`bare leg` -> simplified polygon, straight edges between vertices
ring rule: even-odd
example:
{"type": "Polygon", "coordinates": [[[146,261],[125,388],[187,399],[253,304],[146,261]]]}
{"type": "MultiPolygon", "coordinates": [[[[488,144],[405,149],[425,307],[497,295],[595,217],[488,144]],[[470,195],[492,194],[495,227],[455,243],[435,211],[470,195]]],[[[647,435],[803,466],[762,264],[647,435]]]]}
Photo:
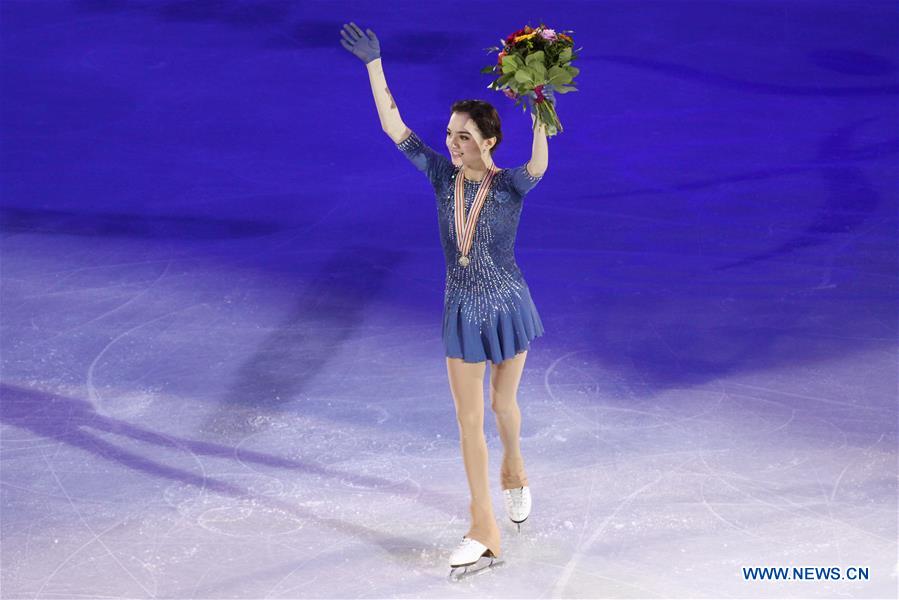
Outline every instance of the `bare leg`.
{"type": "Polygon", "coordinates": [[[498,429],[504,448],[504,454],[500,478],[502,490],[526,486],[528,483],[520,448],[521,413],[517,402],[517,393],[527,353],[526,350],[512,358],[491,366],[491,406],[495,414],[498,429]]]}
{"type": "Polygon", "coordinates": [[[459,358],[447,357],[447,367],[450,385],[455,405],[460,434],[461,449],[471,495],[470,507],[472,523],[467,536],[483,544],[492,551],[496,557],[500,557],[500,531],[494,516],[488,481],[488,458],[486,440],[484,434],[484,397],[483,388],[486,362],[468,363],[459,358]]]}

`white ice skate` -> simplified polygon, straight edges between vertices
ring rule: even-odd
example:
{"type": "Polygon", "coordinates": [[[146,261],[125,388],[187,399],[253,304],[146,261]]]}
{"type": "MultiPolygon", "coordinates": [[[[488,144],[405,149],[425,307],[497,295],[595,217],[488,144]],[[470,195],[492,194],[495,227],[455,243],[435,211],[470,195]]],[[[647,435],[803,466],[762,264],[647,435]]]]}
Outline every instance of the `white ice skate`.
{"type": "Polygon", "coordinates": [[[457,581],[469,575],[485,570],[489,567],[502,564],[486,546],[464,535],[462,541],[450,557],[450,565],[451,569],[449,579],[453,581],[457,581]]]}
{"type": "Polygon", "coordinates": [[[508,517],[516,526],[519,532],[521,531],[521,525],[528,517],[531,511],[532,501],[529,486],[503,490],[504,503],[508,517]]]}

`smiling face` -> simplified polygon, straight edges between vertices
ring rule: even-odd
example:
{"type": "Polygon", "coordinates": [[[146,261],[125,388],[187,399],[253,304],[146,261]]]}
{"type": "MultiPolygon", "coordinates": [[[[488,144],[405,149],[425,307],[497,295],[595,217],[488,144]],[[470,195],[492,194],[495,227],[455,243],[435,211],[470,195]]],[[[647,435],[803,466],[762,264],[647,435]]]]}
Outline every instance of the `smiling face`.
{"type": "Polygon", "coordinates": [[[482,168],[481,149],[488,150],[495,141],[495,137],[484,141],[475,121],[471,120],[467,113],[459,113],[453,112],[447,127],[446,138],[446,143],[454,165],[464,165],[482,168]]]}

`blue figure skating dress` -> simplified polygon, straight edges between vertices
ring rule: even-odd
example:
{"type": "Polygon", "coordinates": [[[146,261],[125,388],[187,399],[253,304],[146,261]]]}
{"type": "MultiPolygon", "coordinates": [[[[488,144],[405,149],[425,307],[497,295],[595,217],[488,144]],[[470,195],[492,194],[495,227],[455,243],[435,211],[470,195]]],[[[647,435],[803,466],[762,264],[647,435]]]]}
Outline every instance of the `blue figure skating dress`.
{"type": "MultiPolygon", "coordinates": [[[[453,165],[450,159],[430,148],[414,132],[396,146],[428,178],[435,192],[440,236],[446,260],[446,280],[442,335],[446,356],[460,358],[467,362],[479,362],[488,360],[496,364],[528,349],[531,341],[545,332],[525,281],[514,257],[514,246],[524,197],[543,177],[532,177],[524,165],[515,168],[498,170],[493,179],[490,191],[479,215],[469,256],[470,264],[463,266],[458,263],[459,248],[455,226],[455,182],[457,177],[464,177],[460,168],[453,165]]],[[[467,217],[481,182],[464,179],[464,199],[467,217]]]]}

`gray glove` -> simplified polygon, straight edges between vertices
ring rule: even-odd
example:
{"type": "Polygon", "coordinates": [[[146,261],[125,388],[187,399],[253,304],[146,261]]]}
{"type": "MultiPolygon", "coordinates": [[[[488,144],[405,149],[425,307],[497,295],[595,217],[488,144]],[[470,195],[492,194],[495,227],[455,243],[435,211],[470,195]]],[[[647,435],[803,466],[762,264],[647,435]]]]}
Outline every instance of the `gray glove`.
{"type": "Polygon", "coordinates": [[[348,26],[346,23],[341,31],[342,38],[340,41],[344,48],[356,56],[366,64],[381,57],[379,39],[371,29],[366,30],[367,34],[362,32],[360,28],[352,22],[348,26]]]}
{"type": "MultiPolygon", "coordinates": [[[[554,106],[556,102],[554,94],[554,86],[551,84],[545,84],[544,86],[539,86],[544,97],[546,101],[552,102],[554,106]]],[[[536,113],[534,106],[537,97],[536,92],[533,91],[526,94],[524,99],[529,109],[532,113],[536,113]]]]}

